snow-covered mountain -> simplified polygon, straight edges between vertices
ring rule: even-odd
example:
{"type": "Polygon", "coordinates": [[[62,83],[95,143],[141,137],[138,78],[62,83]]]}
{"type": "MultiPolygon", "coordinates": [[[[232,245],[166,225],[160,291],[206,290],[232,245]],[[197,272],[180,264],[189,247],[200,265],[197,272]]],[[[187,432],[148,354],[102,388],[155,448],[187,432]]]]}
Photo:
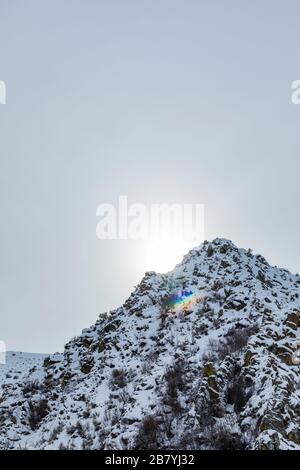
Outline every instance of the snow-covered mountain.
{"type": "Polygon", "coordinates": [[[238,249],[231,241],[216,238],[189,252],[174,270],[166,274],[147,273],[123,306],[100,316],[96,323],[66,345],[63,353],[39,361],[25,373],[15,374],[15,380],[0,375],[0,448],[5,449],[212,449],[300,449],[300,367],[297,353],[300,337],[300,277],[285,270],[270,266],[262,256],[252,254],[251,250],[238,249]]]}

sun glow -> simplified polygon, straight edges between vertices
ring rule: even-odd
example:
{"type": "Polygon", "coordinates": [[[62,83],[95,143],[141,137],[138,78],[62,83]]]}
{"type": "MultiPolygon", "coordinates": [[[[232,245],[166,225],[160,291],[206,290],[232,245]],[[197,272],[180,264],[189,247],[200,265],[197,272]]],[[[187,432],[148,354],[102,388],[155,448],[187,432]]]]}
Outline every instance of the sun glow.
{"type": "Polygon", "coordinates": [[[152,238],[145,242],[145,248],[144,252],[145,260],[144,259],[145,270],[149,271],[151,270],[163,273],[172,270],[175,266],[177,264],[181,262],[184,255],[195,246],[196,242],[189,242],[182,239],[171,234],[170,236],[156,237],[152,238]]]}

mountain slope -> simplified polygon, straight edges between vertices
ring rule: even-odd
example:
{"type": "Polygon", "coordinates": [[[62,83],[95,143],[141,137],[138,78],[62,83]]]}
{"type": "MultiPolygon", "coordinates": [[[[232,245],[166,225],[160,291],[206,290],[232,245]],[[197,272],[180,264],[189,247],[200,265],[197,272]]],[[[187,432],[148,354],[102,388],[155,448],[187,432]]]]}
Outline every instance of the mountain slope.
{"type": "MultiPolygon", "coordinates": [[[[5,364],[0,363],[0,385],[6,385],[19,382],[23,380],[28,374],[30,370],[34,370],[42,373],[42,366],[44,359],[48,356],[45,354],[40,354],[17,352],[10,351],[5,354],[5,364]]],[[[40,377],[38,376],[35,378],[40,379],[40,377]]]]}
{"type": "Polygon", "coordinates": [[[300,337],[300,277],[285,270],[270,266],[263,257],[237,247],[229,240],[217,239],[190,251],[172,272],[165,274],[147,273],[130,297],[119,309],[100,316],[96,323],[66,345],[63,356],[46,359],[39,370],[40,378],[35,382],[30,375],[13,386],[3,385],[0,394],[0,448],[68,449],[132,449],[136,448],[185,449],[300,449],[300,400],[299,367],[295,350],[300,337]]]}

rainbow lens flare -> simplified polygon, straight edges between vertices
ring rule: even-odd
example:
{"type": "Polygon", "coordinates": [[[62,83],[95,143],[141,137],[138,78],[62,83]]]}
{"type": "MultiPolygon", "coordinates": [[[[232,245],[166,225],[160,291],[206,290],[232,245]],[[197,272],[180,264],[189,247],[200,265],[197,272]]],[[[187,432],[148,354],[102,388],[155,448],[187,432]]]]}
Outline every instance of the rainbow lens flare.
{"type": "Polygon", "coordinates": [[[197,304],[201,302],[203,299],[203,295],[198,294],[190,290],[183,290],[170,295],[167,301],[167,303],[168,307],[174,309],[178,307],[183,310],[187,308],[188,307],[192,307],[197,304]]]}

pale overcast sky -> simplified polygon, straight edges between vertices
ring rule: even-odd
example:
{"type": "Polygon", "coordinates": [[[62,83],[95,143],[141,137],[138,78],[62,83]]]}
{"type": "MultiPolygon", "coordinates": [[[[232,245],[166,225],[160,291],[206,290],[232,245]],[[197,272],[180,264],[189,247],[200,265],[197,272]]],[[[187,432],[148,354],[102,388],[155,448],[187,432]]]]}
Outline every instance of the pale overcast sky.
{"type": "Polygon", "coordinates": [[[100,312],[120,305],[139,281],[146,268],[142,243],[130,241],[101,241],[96,238],[96,207],[103,202],[116,203],[119,195],[128,195],[129,201],[145,203],[205,203],[206,238],[225,237],[244,247],[251,247],[274,263],[300,272],[299,176],[300,106],[291,104],[291,82],[300,78],[300,3],[296,0],[244,0],[79,0],[0,0],[0,77],[7,85],[7,105],[0,105],[0,189],[1,225],[0,300],[0,340],[6,341],[8,349],[45,352],[61,350],[66,341],[94,322],[100,312]]]}

